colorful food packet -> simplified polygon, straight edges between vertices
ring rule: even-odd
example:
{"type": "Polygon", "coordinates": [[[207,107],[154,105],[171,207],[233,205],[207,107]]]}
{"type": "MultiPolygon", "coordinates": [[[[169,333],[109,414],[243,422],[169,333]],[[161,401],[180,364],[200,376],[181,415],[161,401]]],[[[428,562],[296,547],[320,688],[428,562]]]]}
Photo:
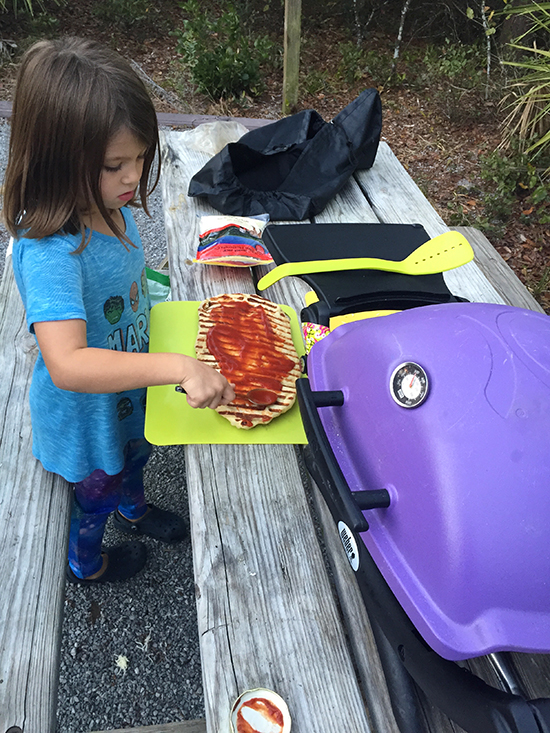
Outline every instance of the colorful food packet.
{"type": "Polygon", "coordinates": [[[246,267],[274,262],[262,239],[262,233],[269,219],[269,214],[263,214],[256,217],[245,217],[222,215],[206,215],[200,217],[199,245],[194,262],[235,267],[246,267]]]}
{"type": "Polygon", "coordinates": [[[309,352],[313,345],[321,340],[330,333],[330,329],[328,327],[318,324],[310,322],[302,322],[302,332],[307,354],[309,352]]]}

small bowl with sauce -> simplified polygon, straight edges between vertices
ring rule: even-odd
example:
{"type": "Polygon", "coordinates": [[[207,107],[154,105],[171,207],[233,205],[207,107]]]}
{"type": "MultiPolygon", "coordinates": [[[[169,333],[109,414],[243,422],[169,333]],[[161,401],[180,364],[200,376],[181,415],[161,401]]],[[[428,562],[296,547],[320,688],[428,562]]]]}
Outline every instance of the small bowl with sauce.
{"type": "Polygon", "coordinates": [[[291,727],[291,720],[287,704],[277,693],[265,688],[258,688],[243,692],[233,705],[230,718],[230,727],[231,733],[290,733],[291,727]]]}

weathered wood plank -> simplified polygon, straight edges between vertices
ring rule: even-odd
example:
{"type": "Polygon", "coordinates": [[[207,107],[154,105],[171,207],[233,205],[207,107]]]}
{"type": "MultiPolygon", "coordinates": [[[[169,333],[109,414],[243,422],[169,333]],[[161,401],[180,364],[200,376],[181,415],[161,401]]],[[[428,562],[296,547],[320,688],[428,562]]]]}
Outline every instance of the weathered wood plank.
{"type": "Polygon", "coordinates": [[[203,720],[196,720],[194,721],[184,721],[159,725],[134,728],[126,728],[109,731],[93,732],[94,733],[206,733],[206,722],[203,720]]]}
{"type": "MultiPolygon", "coordinates": [[[[249,118],[242,118],[223,116],[196,114],[164,113],[157,113],[157,118],[159,126],[192,128],[204,123],[220,121],[224,122],[228,121],[237,122],[241,124],[250,130],[270,124],[276,120],[249,118]]],[[[10,118],[12,111],[12,103],[8,101],[0,101],[0,118],[10,118]]]]}
{"type": "MultiPolygon", "coordinates": [[[[373,730],[377,733],[400,733],[394,717],[383,669],[367,612],[353,572],[344,552],[331,515],[318,488],[312,483],[311,496],[316,517],[323,534],[323,544],[332,572],[332,578],[340,601],[343,618],[350,645],[359,676],[373,730]]],[[[379,222],[376,216],[356,181],[351,178],[338,196],[331,200],[322,212],[314,218],[316,223],[342,223],[379,222]]],[[[304,296],[310,287],[300,278],[288,277],[276,283],[262,294],[275,302],[287,303],[299,313],[304,304],[304,296]]],[[[421,694],[420,700],[426,733],[462,733],[460,729],[439,711],[434,715],[434,706],[421,694]]],[[[403,168],[403,175],[408,176],[403,168]]]]}
{"type": "Polygon", "coordinates": [[[23,730],[51,733],[55,730],[58,676],[70,496],[68,484],[52,474],[46,473],[32,456],[28,388],[36,354],[36,347],[26,328],[23,307],[15,283],[9,257],[0,288],[0,372],[3,376],[0,394],[0,563],[0,717],[1,732],[18,725],[23,730]]]}
{"type": "Polygon", "coordinates": [[[323,541],[331,568],[353,654],[359,673],[373,729],[377,733],[399,733],[399,729],[395,720],[384,674],[368,615],[352,569],[343,550],[332,516],[317,486],[312,482],[312,498],[317,516],[323,533],[323,541]]]}
{"type": "Polygon", "coordinates": [[[524,685],[526,692],[533,699],[545,697],[550,698],[550,654],[538,655],[519,653],[513,653],[511,656],[515,667],[524,685]]]}
{"type": "Polygon", "coordinates": [[[483,273],[491,282],[505,303],[516,306],[533,310],[544,313],[544,309],[535,299],[481,231],[473,227],[453,227],[453,229],[462,233],[470,243],[474,251],[476,264],[483,273]]]}
{"type": "Polygon", "coordinates": [[[335,198],[331,199],[322,212],[314,217],[315,223],[378,223],[379,220],[360,187],[355,179],[351,177],[335,198]]]}
{"type": "Polygon", "coordinates": [[[262,685],[277,690],[287,701],[297,729],[321,731],[346,730],[368,730],[368,725],[320,551],[314,535],[296,461],[291,449],[285,446],[212,446],[212,460],[207,465],[198,446],[188,451],[188,485],[203,487],[200,494],[195,493],[190,507],[194,542],[195,578],[200,596],[197,602],[206,701],[216,732],[227,722],[230,704],[242,690],[262,685]]]}
{"type": "MultiPolygon", "coordinates": [[[[448,228],[406,171],[386,143],[380,142],[375,162],[371,169],[357,172],[355,176],[374,211],[380,221],[390,223],[421,223],[431,238],[449,230],[448,228]]],[[[472,301],[502,303],[503,299],[473,261],[466,265],[444,273],[445,280],[451,292],[472,301]]]]}
{"type": "MultiPolygon", "coordinates": [[[[190,507],[207,731],[226,731],[230,706],[242,690],[262,685],[276,690],[287,700],[297,730],[332,731],[336,729],[369,731],[368,720],[310,516],[293,447],[287,446],[187,446],[186,453],[190,507]]],[[[222,292],[235,291],[254,292],[250,271],[205,266],[204,272],[184,264],[195,252],[198,241],[195,215],[212,211],[205,202],[188,200],[185,194],[190,176],[203,163],[171,133],[163,137],[165,164],[163,184],[174,297],[197,299],[222,292]]]]}

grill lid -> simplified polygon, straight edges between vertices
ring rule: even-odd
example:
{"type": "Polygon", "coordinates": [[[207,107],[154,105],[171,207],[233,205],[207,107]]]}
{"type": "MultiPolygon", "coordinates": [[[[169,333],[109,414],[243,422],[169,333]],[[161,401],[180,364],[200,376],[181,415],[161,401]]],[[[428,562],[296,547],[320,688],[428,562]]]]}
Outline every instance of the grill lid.
{"type": "Polygon", "coordinates": [[[502,650],[550,653],[550,544],[548,540],[550,453],[550,321],[546,315],[507,306],[471,303],[426,306],[379,318],[360,321],[340,326],[312,348],[308,358],[308,372],[312,390],[343,391],[344,405],[319,408],[319,415],[334,455],[352,492],[386,488],[391,498],[390,506],[364,512],[371,529],[360,535],[397,599],[430,646],[443,657],[456,660],[502,650]]]}

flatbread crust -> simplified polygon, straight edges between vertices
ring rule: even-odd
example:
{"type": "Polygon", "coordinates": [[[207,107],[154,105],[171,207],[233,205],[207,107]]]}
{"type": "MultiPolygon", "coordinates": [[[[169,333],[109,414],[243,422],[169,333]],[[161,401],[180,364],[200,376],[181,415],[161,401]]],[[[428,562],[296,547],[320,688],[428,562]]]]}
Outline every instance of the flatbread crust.
{"type": "Polygon", "coordinates": [[[199,324],[195,347],[197,359],[220,371],[235,386],[236,398],[231,404],[217,407],[217,412],[237,428],[249,429],[259,424],[266,424],[292,407],[296,398],[295,381],[302,373],[302,364],[293,343],[289,318],[279,306],[257,295],[243,294],[225,294],[204,300],[198,308],[199,324]],[[276,395],[276,402],[263,407],[252,404],[248,395],[251,390],[265,390],[276,395]]]}

